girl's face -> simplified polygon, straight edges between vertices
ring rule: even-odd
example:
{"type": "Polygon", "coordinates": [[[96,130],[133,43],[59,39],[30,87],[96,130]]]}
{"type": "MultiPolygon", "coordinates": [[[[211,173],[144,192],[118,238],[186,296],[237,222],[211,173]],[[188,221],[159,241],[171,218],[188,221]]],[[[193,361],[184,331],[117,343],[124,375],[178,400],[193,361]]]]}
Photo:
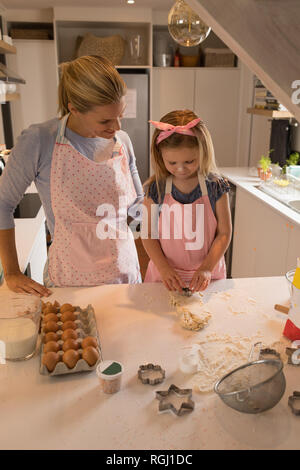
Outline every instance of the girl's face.
{"type": "Polygon", "coordinates": [[[166,147],[161,150],[162,157],[166,168],[171,174],[177,178],[186,179],[195,176],[199,168],[199,151],[198,147],[179,147],[171,148],[166,147]]]}
{"type": "Polygon", "coordinates": [[[117,103],[101,106],[94,106],[90,111],[83,113],[78,111],[69,103],[69,108],[71,115],[69,119],[70,127],[72,129],[80,135],[84,137],[100,137],[108,139],[112,139],[117,131],[121,129],[121,120],[126,107],[124,97],[117,103]]]}

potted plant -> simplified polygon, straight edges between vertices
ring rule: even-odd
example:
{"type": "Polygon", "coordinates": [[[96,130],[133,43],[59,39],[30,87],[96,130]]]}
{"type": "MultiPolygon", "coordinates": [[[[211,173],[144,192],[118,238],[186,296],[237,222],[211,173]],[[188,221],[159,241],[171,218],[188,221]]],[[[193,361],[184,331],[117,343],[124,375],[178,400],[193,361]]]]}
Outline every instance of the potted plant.
{"type": "Polygon", "coordinates": [[[271,149],[267,154],[268,155],[262,155],[258,163],[258,175],[261,179],[265,181],[269,179],[272,175],[272,171],[270,167],[271,163],[270,153],[275,149],[271,149]]]}

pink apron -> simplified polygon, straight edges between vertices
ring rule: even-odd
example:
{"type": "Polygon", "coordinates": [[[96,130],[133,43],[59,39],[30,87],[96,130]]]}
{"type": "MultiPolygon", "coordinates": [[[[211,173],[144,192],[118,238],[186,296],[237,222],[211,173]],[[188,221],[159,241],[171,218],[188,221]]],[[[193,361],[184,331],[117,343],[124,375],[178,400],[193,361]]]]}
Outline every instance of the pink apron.
{"type": "MultiPolygon", "coordinates": [[[[167,177],[165,195],[159,219],[159,239],[162,250],[167,259],[170,266],[174,268],[184,282],[188,285],[192,279],[195,272],[200,266],[202,262],[206,257],[215,238],[217,226],[217,221],[212,209],[207,192],[207,189],[204,177],[198,173],[198,178],[202,193],[202,196],[191,204],[182,204],[178,202],[173,198],[171,193],[172,187],[172,177],[167,177]],[[186,237],[186,231],[184,228],[184,218],[189,219],[189,223],[191,230],[187,235],[196,229],[196,218],[197,212],[199,220],[200,206],[198,205],[202,205],[203,224],[200,228],[203,232],[202,242],[197,244],[203,248],[197,248],[196,238],[186,237]],[[174,208],[175,216],[169,216],[169,211],[171,206],[174,208]],[[169,240],[164,236],[170,232],[169,240]],[[177,239],[179,233],[183,234],[177,239]],[[187,246],[192,248],[187,250],[187,246]]],[[[145,278],[145,282],[161,282],[161,277],[159,272],[154,263],[150,259],[145,278]]],[[[212,275],[212,279],[221,279],[226,278],[226,269],[224,255],[214,268],[212,275]]]]}
{"type": "Polygon", "coordinates": [[[49,279],[56,286],[94,286],[103,284],[124,283],[136,283],[141,282],[139,264],[133,235],[127,224],[127,209],[136,200],[136,192],[133,184],[126,154],[117,137],[111,158],[97,163],[89,159],[76,150],[64,136],[68,115],[65,115],[60,124],[52,157],[51,176],[51,200],[55,221],[55,227],[53,241],[49,251],[49,279]]]}

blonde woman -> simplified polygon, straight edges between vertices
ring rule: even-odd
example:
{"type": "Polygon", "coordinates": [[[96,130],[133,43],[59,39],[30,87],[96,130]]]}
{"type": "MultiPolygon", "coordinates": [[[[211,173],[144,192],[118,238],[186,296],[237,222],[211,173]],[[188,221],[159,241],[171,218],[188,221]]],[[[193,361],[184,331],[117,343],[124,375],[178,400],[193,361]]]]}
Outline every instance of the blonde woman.
{"type": "Polygon", "coordinates": [[[59,107],[60,117],[41,124],[32,125],[21,134],[11,154],[0,183],[0,254],[7,286],[15,292],[24,292],[47,297],[51,292],[47,287],[56,286],[91,286],[116,283],[141,283],[139,265],[134,240],[127,224],[128,213],[134,217],[138,206],[144,196],[136,165],[132,144],[127,134],[121,130],[121,120],[125,107],[126,85],[109,60],[94,56],[85,56],[61,65],[59,89],[59,107]],[[44,286],[28,278],[20,272],[15,245],[13,212],[25,191],[34,180],[42,201],[53,242],[50,247],[44,286]]]}
{"type": "Polygon", "coordinates": [[[143,217],[143,244],[150,258],[144,282],[163,282],[170,291],[188,288],[192,291],[205,290],[212,279],[226,278],[224,254],[229,244],[231,236],[231,219],[228,198],[229,185],[219,175],[216,166],[213,146],[210,134],[203,121],[190,110],[171,112],[163,117],[160,122],[151,122],[156,128],[153,134],[151,155],[154,174],[145,184],[145,195],[143,217]]]}

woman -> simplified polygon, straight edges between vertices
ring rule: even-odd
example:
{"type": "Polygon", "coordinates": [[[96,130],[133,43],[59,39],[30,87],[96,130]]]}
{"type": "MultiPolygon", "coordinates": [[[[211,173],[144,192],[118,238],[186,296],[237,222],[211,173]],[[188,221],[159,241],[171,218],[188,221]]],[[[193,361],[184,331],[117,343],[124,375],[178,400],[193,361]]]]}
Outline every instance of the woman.
{"type": "Polygon", "coordinates": [[[132,144],[127,134],[121,130],[120,121],[124,112],[126,87],[118,72],[108,60],[95,56],[83,56],[71,62],[62,64],[59,88],[59,110],[61,119],[56,118],[45,123],[31,126],[21,134],[11,154],[0,183],[0,253],[7,285],[13,291],[49,296],[51,292],[47,287],[56,286],[93,286],[103,284],[141,282],[138,260],[133,237],[127,225],[127,215],[135,216],[137,208],[143,197],[143,191],[136,167],[132,144]],[[36,185],[46,214],[47,222],[53,241],[49,251],[48,265],[45,270],[45,287],[23,275],[19,268],[15,244],[13,212],[32,180],[36,185]]]}

